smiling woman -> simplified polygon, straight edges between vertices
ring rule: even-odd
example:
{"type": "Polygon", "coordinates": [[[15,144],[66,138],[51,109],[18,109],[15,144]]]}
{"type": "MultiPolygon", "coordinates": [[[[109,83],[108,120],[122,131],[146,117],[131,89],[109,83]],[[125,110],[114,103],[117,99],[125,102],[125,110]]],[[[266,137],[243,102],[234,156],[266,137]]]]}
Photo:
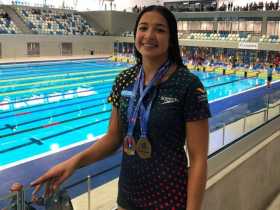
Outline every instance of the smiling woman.
{"type": "Polygon", "coordinates": [[[147,59],[151,59],[156,58],[159,63],[163,63],[168,55],[169,33],[169,28],[166,20],[159,13],[155,12],[147,12],[141,19],[138,25],[137,30],[136,36],[135,45],[138,51],[141,55],[147,59]]]}
{"type": "Polygon", "coordinates": [[[160,6],[148,6],[140,13],[136,22],[134,32],[136,65],[121,72],[117,77],[108,100],[113,105],[108,132],[88,149],[55,166],[33,183],[37,191],[42,183],[48,181],[47,194],[52,191],[73,173],[75,169],[102,159],[118,149],[122,144],[123,148],[123,155],[119,180],[118,199],[119,210],[137,210],[158,209],[187,210],[200,210],[206,179],[208,144],[208,119],[210,115],[206,93],[200,80],[183,65],[179,50],[177,32],[177,24],[174,16],[167,8],[160,6]],[[190,168],[187,168],[188,160],[184,148],[186,143],[189,154],[190,168]]]}

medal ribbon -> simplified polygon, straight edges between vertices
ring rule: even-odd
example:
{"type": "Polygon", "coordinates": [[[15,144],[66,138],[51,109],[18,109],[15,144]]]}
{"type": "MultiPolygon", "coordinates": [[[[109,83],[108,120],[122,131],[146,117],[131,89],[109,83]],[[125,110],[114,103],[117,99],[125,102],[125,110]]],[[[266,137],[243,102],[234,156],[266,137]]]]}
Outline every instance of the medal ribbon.
{"type": "MultiPolygon", "coordinates": [[[[153,93],[152,97],[147,105],[146,109],[143,102],[142,102],[140,106],[140,123],[141,133],[140,137],[143,138],[147,138],[148,128],[148,121],[151,109],[152,103],[156,95],[157,91],[157,89],[155,89],[153,93]]],[[[142,95],[144,90],[143,83],[140,83],[140,95],[142,95]]]]}
{"type": "Polygon", "coordinates": [[[144,98],[151,89],[153,87],[155,87],[156,83],[163,77],[168,70],[170,65],[170,64],[169,60],[161,66],[153,78],[148,84],[144,90],[144,72],[143,65],[141,68],[136,81],[134,84],[132,96],[130,99],[129,103],[128,112],[128,127],[127,136],[133,137],[133,132],[136,122],[140,107],[141,107],[140,114],[141,138],[142,136],[145,137],[147,136],[147,125],[151,108],[152,102],[155,97],[155,91],[152,98],[149,102],[146,109],[143,103],[144,98]],[[134,109],[133,108],[135,99],[137,95],[137,94],[139,88],[139,98],[136,105],[134,109]]]}

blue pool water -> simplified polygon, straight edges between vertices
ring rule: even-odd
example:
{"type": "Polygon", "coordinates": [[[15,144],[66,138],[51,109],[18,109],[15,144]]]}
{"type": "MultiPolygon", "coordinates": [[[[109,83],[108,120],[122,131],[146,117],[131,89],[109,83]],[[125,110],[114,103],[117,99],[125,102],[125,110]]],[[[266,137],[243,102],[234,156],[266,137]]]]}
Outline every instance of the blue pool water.
{"type": "MultiPolygon", "coordinates": [[[[48,152],[56,151],[67,146],[87,141],[91,141],[96,137],[105,133],[107,129],[111,109],[111,105],[107,103],[107,97],[111,89],[112,84],[116,75],[122,70],[128,67],[128,64],[119,63],[115,63],[105,60],[87,60],[83,61],[48,62],[40,63],[30,63],[7,65],[0,66],[0,148],[0,167],[9,164],[48,152]]],[[[246,79],[233,75],[222,75],[215,73],[192,72],[200,78],[206,88],[208,93],[209,101],[217,100],[249,89],[264,84],[264,80],[253,78],[246,79]]]]}

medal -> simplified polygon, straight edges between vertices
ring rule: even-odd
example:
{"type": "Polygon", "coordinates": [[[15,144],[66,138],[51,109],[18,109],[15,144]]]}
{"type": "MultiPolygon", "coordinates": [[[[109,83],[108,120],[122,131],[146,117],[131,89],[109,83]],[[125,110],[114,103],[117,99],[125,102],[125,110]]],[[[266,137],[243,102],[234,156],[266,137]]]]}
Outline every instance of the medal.
{"type": "Polygon", "coordinates": [[[135,141],[133,137],[131,136],[126,136],[124,140],[124,143],[123,148],[124,152],[128,155],[135,155],[135,141]]]}
{"type": "Polygon", "coordinates": [[[156,90],[156,86],[157,82],[161,80],[161,79],[168,70],[171,64],[168,60],[160,67],[155,75],[144,89],[144,70],[142,66],[139,72],[136,80],[134,84],[132,96],[131,96],[129,101],[127,113],[128,125],[127,134],[125,138],[123,147],[124,151],[127,155],[135,155],[135,151],[141,159],[146,159],[151,158],[152,154],[152,147],[150,142],[148,139],[148,122],[152,104],[156,96],[157,91],[156,90]],[[140,129],[141,133],[140,138],[136,143],[133,136],[134,127],[139,116],[140,122],[140,129]],[[152,98],[147,102],[146,107],[143,101],[148,92],[150,92],[153,91],[152,98]],[[137,100],[136,99],[137,94],[139,96],[137,100]]]}
{"type": "Polygon", "coordinates": [[[152,147],[151,144],[147,138],[140,138],[137,142],[136,147],[136,151],[138,155],[140,158],[145,159],[151,158],[152,151],[152,147]]]}

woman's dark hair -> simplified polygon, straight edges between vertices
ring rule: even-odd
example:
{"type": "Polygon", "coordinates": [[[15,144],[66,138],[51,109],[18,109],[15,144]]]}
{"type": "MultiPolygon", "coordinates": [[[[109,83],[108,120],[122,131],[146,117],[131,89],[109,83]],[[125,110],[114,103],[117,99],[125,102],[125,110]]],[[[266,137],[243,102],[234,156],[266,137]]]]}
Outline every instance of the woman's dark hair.
{"type": "MultiPolygon", "coordinates": [[[[178,39],[177,22],[175,17],[170,10],[169,10],[165,7],[157,5],[153,5],[151,6],[145,7],[138,16],[134,28],[134,39],[135,41],[138,24],[141,18],[146,12],[150,12],[155,11],[165,18],[168,24],[170,36],[169,43],[168,56],[170,61],[178,65],[183,65],[182,59],[180,55],[179,43],[178,39]]],[[[134,45],[134,52],[137,64],[141,64],[142,62],[142,56],[139,52],[134,45]]]]}

